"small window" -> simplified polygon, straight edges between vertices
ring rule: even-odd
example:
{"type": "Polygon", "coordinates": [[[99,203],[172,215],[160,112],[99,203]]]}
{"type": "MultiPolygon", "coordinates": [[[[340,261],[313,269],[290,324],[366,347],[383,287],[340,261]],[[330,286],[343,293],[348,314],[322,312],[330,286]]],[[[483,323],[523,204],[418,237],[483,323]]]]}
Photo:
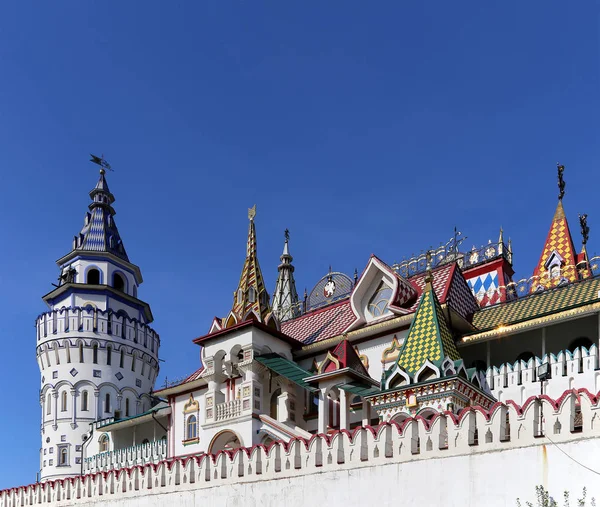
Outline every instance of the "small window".
{"type": "Polygon", "coordinates": [[[98,269],[93,268],[93,269],[88,270],[87,275],[87,282],[88,284],[99,285],[100,283],[100,273],[98,269]]]}
{"type": "Polygon", "coordinates": [[[251,286],[248,290],[248,299],[250,303],[254,303],[256,300],[256,292],[254,288],[252,287],[251,286]]]}
{"type": "Polygon", "coordinates": [[[188,417],[186,426],[187,428],[186,435],[188,440],[191,439],[197,438],[197,420],[195,415],[192,415],[188,417]]]}
{"type": "Polygon", "coordinates": [[[83,343],[79,343],[79,361],[80,363],[84,363],[84,358],[83,343]]]}
{"type": "Polygon", "coordinates": [[[105,395],[104,406],[104,412],[106,413],[110,413],[111,404],[110,393],[106,393],[105,395]]]}
{"type": "Polygon", "coordinates": [[[68,466],[68,450],[66,447],[62,447],[60,451],[59,458],[59,465],[62,466],[68,466]]]}
{"type": "Polygon", "coordinates": [[[47,395],[46,408],[46,413],[47,415],[51,415],[51,394],[49,394],[47,395]]]}
{"type": "Polygon", "coordinates": [[[82,393],[81,410],[84,411],[88,411],[88,391],[83,391],[82,393]]]}
{"type": "Polygon", "coordinates": [[[238,289],[237,294],[237,303],[240,304],[242,303],[243,297],[243,293],[242,289],[238,289]]]}
{"type": "Polygon", "coordinates": [[[118,273],[114,273],[113,276],[113,287],[117,290],[123,292],[125,292],[125,281],[123,277],[123,276],[118,273]]]}
{"type": "Polygon", "coordinates": [[[135,351],[133,354],[132,352],[132,356],[131,371],[134,372],[135,372],[136,362],[136,356],[135,351]]]}
{"type": "Polygon", "coordinates": [[[61,410],[62,412],[66,412],[67,410],[67,392],[65,391],[64,390],[61,394],[61,410]]]}
{"type": "Polygon", "coordinates": [[[123,368],[124,366],[124,353],[123,349],[121,349],[120,354],[120,368],[123,368]]]}
{"type": "Polygon", "coordinates": [[[94,344],[93,349],[93,364],[98,364],[98,345],[96,344],[94,344]]]}
{"type": "Polygon", "coordinates": [[[112,355],[112,348],[109,346],[107,346],[106,359],[106,364],[110,366],[111,365],[112,355]]]}
{"type": "Polygon", "coordinates": [[[125,404],[125,417],[129,417],[130,415],[130,400],[127,398],[126,397],[125,404]]]}
{"type": "Polygon", "coordinates": [[[392,289],[383,282],[381,282],[378,287],[368,304],[368,310],[374,318],[382,316],[388,312],[388,305],[390,300],[392,296],[392,289]]]}
{"type": "Polygon", "coordinates": [[[99,451],[102,452],[107,452],[109,449],[109,438],[107,434],[104,434],[100,437],[99,442],[99,451]]]}

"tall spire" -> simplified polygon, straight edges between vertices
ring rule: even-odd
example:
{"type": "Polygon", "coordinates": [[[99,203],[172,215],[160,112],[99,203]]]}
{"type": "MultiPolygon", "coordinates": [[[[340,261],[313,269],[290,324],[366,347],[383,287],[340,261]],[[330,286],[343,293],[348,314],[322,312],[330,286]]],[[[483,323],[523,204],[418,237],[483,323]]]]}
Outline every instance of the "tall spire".
{"type": "Polygon", "coordinates": [[[256,213],[256,205],[248,210],[249,226],[245,261],[237,290],[234,295],[234,302],[232,310],[236,317],[238,322],[251,318],[255,318],[264,323],[267,316],[270,311],[269,302],[269,296],[266,290],[261,270],[258,261],[256,243],[256,234],[254,220],[256,213]]]}
{"type": "Polygon", "coordinates": [[[279,272],[273,297],[273,303],[272,308],[273,312],[280,322],[294,318],[300,315],[300,311],[297,291],[293,274],[295,269],[292,264],[293,258],[289,252],[289,231],[286,229],[284,234],[285,238],[283,253],[280,258],[281,263],[278,267],[279,272]]]}
{"type": "Polygon", "coordinates": [[[531,286],[531,291],[535,292],[578,280],[587,277],[585,273],[579,273],[577,267],[577,255],[563,207],[563,202],[565,183],[563,178],[564,166],[558,164],[558,173],[559,199],[543,250],[534,272],[535,281],[531,286]]]}
{"type": "Polygon", "coordinates": [[[115,211],[112,205],[115,199],[108,186],[105,176],[105,170],[101,168],[99,181],[89,194],[92,201],[89,206],[89,211],[86,215],[84,225],[78,236],[74,236],[73,250],[89,251],[110,253],[128,262],[129,260],[114,220],[115,211]]]}

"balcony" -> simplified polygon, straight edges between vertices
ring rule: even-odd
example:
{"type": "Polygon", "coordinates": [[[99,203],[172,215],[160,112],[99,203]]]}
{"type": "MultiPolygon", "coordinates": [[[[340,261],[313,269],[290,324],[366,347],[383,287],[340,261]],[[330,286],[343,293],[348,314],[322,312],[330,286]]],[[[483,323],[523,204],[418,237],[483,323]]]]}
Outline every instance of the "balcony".
{"type": "Polygon", "coordinates": [[[216,421],[222,421],[232,419],[238,417],[242,414],[242,400],[239,399],[231,401],[222,403],[216,405],[216,421]]]}
{"type": "Polygon", "coordinates": [[[84,473],[95,473],[124,468],[151,463],[156,463],[167,458],[167,440],[160,440],[126,448],[100,453],[84,460],[84,473]]]}

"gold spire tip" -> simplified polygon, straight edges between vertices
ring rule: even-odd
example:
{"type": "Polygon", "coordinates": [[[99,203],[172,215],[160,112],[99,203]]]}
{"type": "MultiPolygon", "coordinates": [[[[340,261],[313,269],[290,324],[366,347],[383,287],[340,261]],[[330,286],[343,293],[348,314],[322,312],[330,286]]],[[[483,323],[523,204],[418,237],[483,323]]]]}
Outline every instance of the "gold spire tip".
{"type": "Polygon", "coordinates": [[[256,215],[256,203],[253,207],[248,209],[248,219],[252,221],[256,215]]]}

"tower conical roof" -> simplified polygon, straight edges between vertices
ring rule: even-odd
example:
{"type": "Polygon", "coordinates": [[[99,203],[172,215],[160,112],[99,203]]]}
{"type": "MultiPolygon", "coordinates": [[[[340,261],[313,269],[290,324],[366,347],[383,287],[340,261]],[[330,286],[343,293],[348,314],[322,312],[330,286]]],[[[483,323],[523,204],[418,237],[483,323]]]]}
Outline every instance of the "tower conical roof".
{"type": "Polygon", "coordinates": [[[407,336],[400,351],[398,359],[398,365],[412,375],[428,360],[435,364],[440,363],[446,356],[455,361],[461,359],[459,355],[439,302],[431,284],[431,276],[427,277],[425,287],[407,336]]]}
{"type": "Polygon", "coordinates": [[[249,222],[246,257],[237,290],[234,294],[234,302],[232,310],[239,322],[251,317],[251,313],[262,322],[265,322],[266,316],[270,312],[269,301],[269,296],[266,290],[262,273],[258,262],[256,242],[256,234],[254,220],[256,212],[256,206],[250,209],[248,214],[249,222]]]}
{"type": "Polygon", "coordinates": [[[114,219],[115,211],[112,206],[115,200],[114,196],[110,191],[105,176],[105,172],[102,168],[100,172],[100,177],[95,187],[90,193],[90,197],[92,201],[89,206],[89,212],[86,214],[85,223],[78,236],[74,238],[73,250],[97,252],[105,252],[110,253],[128,262],[129,260],[114,219]]]}
{"type": "Polygon", "coordinates": [[[294,318],[300,315],[298,297],[293,273],[295,268],[292,264],[293,258],[289,252],[289,233],[286,229],[285,234],[285,240],[283,252],[280,258],[281,263],[278,267],[279,272],[273,297],[272,311],[280,322],[294,318]]]}
{"type": "Polygon", "coordinates": [[[579,277],[576,265],[576,253],[569,227],[568,222],[565,216],[562,200],[559,200],[539,261],[534,271],[534,276],[538,278],[532,285],[532,291],[537,290],[541,286],[545,288],[555,287],[566,279],[570,282],[578,281],[579,277]],[[551,271],[549,263],[554,255],[560,256],[560,268],[555,277],[551,271]]]}

